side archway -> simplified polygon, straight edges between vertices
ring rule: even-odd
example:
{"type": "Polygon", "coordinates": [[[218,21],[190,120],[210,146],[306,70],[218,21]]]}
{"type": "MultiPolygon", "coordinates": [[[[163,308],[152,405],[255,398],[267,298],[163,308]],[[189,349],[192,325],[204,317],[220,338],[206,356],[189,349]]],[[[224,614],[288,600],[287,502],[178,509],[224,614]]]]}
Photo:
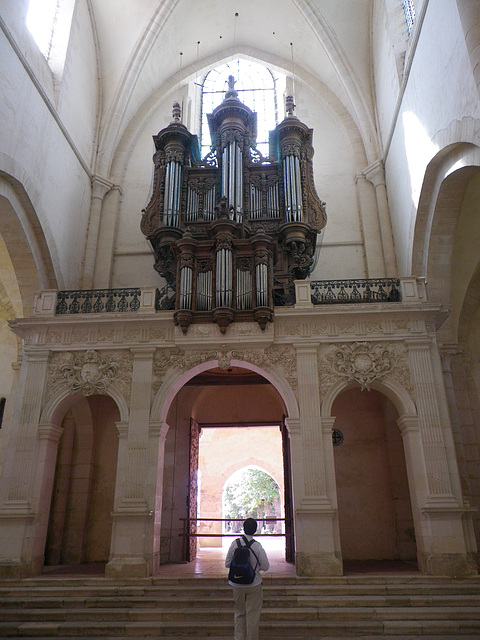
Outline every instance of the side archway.
{"type": "Polygon", "coordinates": [[[387,377],[381,381],[375,381],[368,390],[362,390],[356,382],[339,381],[329,390],[322,404],[322,418],[331,420],[334,431],[330,449],[326,453],[333,461],[341,549],[344,565],[369,561],[402,561],[416,564],[417,552],[415,541],[415,521],[414,512],[418,502],[412,497],[415,484],[415,474],[421,472],[415,457],[411,455],[411,441],[406,426],[416,422],[416,408],[407,390],[395,380],[387,377]]]}

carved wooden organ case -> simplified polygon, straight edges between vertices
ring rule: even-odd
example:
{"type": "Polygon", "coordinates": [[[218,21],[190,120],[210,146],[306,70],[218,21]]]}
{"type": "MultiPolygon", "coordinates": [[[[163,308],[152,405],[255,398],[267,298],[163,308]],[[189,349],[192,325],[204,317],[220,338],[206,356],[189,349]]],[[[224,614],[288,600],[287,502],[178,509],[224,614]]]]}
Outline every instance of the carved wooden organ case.
{"type": "Polygon", "coordinates": [[[201,161],[197,138],[181,123],[179,103],[174,104],[172,122],[155,136],[153,195],[142,216],[141,229],[151,244],[155,259],[154,267],[175,292],[175,321],[186,334],[190,323],[216,321],[223,334],[232,321],[255,321],[264,329],[273,319],[273,305],[294,304],[294,279],[306,279],[312,266],[318,235],[326,224],[325,204],[319,200],[314,187],[312,163],[312,131],[294,115],[293,98],[286,98],[286,118],[270,133],[269,158],[264,158],[256,148],[256,114],[239,100],[231,76],[225,99],[208,117],[212,143],[212,152],[201,161]]]}

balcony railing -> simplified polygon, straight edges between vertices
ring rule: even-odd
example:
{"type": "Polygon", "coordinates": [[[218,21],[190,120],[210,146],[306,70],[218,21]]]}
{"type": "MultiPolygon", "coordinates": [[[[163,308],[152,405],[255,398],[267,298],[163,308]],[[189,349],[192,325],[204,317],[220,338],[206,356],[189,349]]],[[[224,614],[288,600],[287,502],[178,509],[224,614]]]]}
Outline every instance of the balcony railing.
{"type": "Polygon", "coordinates": [[[58,292],[57,300],[57,304],[55,312],[58,315],[70,314],[136,312],[140,307],[140,298],[141,292],[140,288],[124,288],[122,289],[71,290],[58,292]]]}
{"type": "MultiPolygon", "coordinates": [[[[35,312],[44,315],[57,315],[124,313],[154,314],[163,311],[175,311],[175,287],[168,284],[161,289],[154,287],[59,291],[53,290],[42,291],[37,294],[34,305],[35,312]]],[[[314,281],[302,280],[295,283],[295,293],[287,300],[275,299],[275,306],[302,307],[308,306],[373,303],[393,303],[426,301],[425,283],[422,278],[408,277],[402,278],[351,279],[314,281]]]]}
{"type": "Polygon", "coordinates": [[[399,279],[386,278],[378,279],[329,280],[317,281],[311,282],[311,300],[314,305],[335,304],[368,303],[389,302],[401,302],[402,297],[399,279]]]}

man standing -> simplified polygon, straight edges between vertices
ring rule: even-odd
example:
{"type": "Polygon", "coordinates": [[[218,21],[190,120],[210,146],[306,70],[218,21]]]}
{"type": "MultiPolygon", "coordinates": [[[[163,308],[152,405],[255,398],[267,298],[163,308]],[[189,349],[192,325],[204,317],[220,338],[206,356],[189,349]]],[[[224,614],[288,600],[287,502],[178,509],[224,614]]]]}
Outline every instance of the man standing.
{"type": "MultiPolygon", "coordinates": [[[[250,549],[250,562],[255,571],[255,576],[251,584],[238,584],[228,581],[233,588],[234,606],[234,640],[258,640],[260,616],[263,602],[262,579],[259,571],[267,571],[270,565],[265,551],[260,543],[252,538],[257,529],[257,522],[252,518],[248,518],[243,522],[244,535],[248,542],[252,542],[250,549]]],[[[236,538],[229,548],[225,561],[225,566],[229,569],[237,544],[236,538]]]]}

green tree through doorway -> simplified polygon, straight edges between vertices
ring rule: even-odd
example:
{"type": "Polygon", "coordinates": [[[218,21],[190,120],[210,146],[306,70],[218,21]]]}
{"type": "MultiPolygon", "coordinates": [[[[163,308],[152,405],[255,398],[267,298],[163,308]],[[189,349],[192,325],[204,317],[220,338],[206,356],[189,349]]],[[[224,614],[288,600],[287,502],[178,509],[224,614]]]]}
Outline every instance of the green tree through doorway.
{"type": "MultiPolygon", "coordinates": [[[[260,469],[247,468],[225,487],[224,501],[225,513],[225,518],[244,519],[250,516],[260,520],[266,518],[281,517],[280,508],[280,497],[279,486],[271,476],[260,469]]],[[[236,533],[242,530],[242,522],[231,522],[231,531],[236,533]]],[[[274,533],[277,529],[274,522],[264,528],[264,533],[274,533]]]]}

